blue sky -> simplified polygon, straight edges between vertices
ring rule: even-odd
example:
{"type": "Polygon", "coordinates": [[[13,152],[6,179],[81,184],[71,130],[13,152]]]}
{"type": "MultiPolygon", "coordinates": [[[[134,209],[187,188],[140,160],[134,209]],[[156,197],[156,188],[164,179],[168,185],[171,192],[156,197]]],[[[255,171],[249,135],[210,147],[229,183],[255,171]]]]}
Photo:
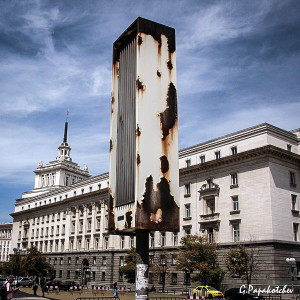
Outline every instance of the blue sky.
{"type": "Polygon", "coordinates": [[[299,74],[300,68],[300,1],[258,1],[168,0],[150,1],[104,0],[92,1],[66,0],[62,1],[48,0],[39,1],[1,0],[0,5],[0,202],[0,222],[12,221],[9,213],[13,212],[15,200],[21,197],[22,193],[34,187],[34,171],[41,159],[45,164],[56,158],[58,145],[62,142],[66,110],[70,109],[68,141],[72,149],[70,157],[82,167],[87,164],[92,175],[108,172],[109,144],[112,44],[127,27],[139,16],[173,27],[176,31],[179,126],[179,147],[183,148],[261,123],[267,122],[287,130],[299,128],[300,94],[299,74]]]}

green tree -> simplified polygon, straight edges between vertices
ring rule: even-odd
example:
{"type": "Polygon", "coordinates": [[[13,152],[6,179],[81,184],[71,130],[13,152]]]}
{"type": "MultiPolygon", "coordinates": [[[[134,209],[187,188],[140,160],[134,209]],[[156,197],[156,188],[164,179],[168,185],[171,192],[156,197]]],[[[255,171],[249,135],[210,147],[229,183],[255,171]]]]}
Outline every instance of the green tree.
{"type": "Polygon", "coordinates": [[[238,244],[237,247],[228,251],[225,256],[225,263],[232,277],[240,277],[246,281],[248,285],[252,283],[251,282],[256,273],[259,269],[258,259],[258,255],[257,250],[253,247],[246,248],[244,245],[238,244]]]}
{"type": "Polygon", "coordinates": [[[136,262],[136,249],[132,247],[125,257],[125,265],[120,267],[120,273],[124,274],[125,276],[125,277],[129,283],[135,283],[136,262]]]}
{"type": "Polygon", "coordinates": [[[178,247],[179,253],[177,257],[177,269],[184,271],[187,274],[195,274],[190,280],[200,282],[204,285],[211,285],[218,286],[224,277],[225,271],[218,266],[217,259],[217,253],[218,245],[215,243],[209,243],[206,238],[201,236],[195,235],[190,235],[192,236],[183,237],[180,242],[181,245],[178,247]]]}
{"type": "Polygon", "coordinates": [[[42,253],[35,247],[31,247],[33,248],[28,249],[27,253],[23,260],[22,259],[21,269],[25,271],[26,271],[27,275],[30,276],[46,277],[52,270],[52,266],[46,261],[46,258],[42,256],[42,253]]]}
{"type": "Polygon", "coordinates": [[[17,277],[21,275],[23,275],[21,268],[22,257],[21,257],[20,253],[16,253],[11,255],[10,256],[9,262],[4,263],[2,266],[2,272],[1,272],[3,276],[12,274],[16,276],[17,277]]]}

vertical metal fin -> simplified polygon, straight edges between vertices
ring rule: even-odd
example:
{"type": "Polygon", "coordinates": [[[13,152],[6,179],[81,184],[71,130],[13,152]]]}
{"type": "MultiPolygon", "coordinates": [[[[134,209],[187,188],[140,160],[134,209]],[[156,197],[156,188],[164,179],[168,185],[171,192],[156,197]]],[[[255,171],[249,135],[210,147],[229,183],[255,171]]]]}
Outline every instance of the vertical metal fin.
{"type": "Polygon", "coordinates": [[[120,206],[126,204],[131,203],[135,201],[135,166],[136,138],[135,134],[136,120],[136,42],[136,36],[132,36],[123,46],[120,50],[119,78],[118,101],[118,118],[117,135],[118,145],[116,150],[117,154],[116,175],[117,173],[116,184],[116,206],[120,206]]]}

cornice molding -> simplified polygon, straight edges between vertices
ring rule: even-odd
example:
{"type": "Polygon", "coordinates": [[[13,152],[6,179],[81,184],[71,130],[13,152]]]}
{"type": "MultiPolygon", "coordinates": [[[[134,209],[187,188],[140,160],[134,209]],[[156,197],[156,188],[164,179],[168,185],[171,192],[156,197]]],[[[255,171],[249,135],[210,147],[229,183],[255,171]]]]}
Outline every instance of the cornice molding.
{"type": "Polygon", "coordinates": [[[241,140],[243,140],[259,135],[266,133],[278,137],[283,138],[287,141],[291,143],[297,144],[298,140],[297,135],[292,132],[284,130],[280,128],[274,126],[267,123],[264,123],[233,133],[214,139],[189,147],[183,149],[179,151],[179,158],[181,158],[195,154],[195,153],[207,151],[222,146],[235,143],[241,140]]]}
{"type": "Polygon", "coordinates": [[[180,169],[179,172],[180,176],[184,176],[189,175],[203,171],[206,171],[215,168],[223,167],[232,164],[240,163],[251,160],[255,159],[268,157],[271,158],[280,159],[290,163],[299,164],[300,166],[300,155],[285,150],[272,145],[268,145],[262,147],[242,152],[235,155],[228,156],[218,159],[180,169]]]}
{"type": "MultiPolygon", "coordinates": [[[[9,215],[13,217],[13,218],[19,216],[29,214],[31,215],[33,213],[38,211],[38,212],[51,209],[52,208],[59,206],[63,206],[67,205],[72,206],[77,206],[76,202],[78,201],[87,200],[91,201],[90,200],[98,196],[103,196],[108,197],[108,187],[103,189],[92,192],[86,193],[60,200],[56,202],[44,205],[39,206],[21,211],[12,213],[9,215]]],[[[79,205],[83,205],[82,201],[79,205]]],[[[104,199],[99,199],[100,201],[104,199]]]]}
{"type": "Polygon", "coordinates": [[[55,188],[54,189],[50,191],[36,196],[25,198],[20,198],[16,200],[16,206],[19,206],[25,204],[30,203],[34,201],[59,195],[63,193],[65,193],[84,186],[88,186],[88,185],[96,182],[102,180],[108,180],[109,178],[109,173],[104,173],[99,175],[80,181],[75,183],[69,186],[62,186],[55,188]]]}

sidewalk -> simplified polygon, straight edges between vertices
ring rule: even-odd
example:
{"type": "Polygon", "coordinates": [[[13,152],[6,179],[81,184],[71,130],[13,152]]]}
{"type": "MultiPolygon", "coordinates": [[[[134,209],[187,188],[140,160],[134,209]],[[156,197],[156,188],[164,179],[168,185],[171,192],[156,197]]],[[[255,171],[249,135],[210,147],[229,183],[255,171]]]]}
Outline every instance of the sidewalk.
{"type": "MultiPolygon", "coordinates": [[[[76,300],[77,298],[84,297],[96,297],[109,296],[113,297],[113,291],[111,290],[106,292],[104,295],[99,293],[96,295],[93,294],[91,289],[85,290],[84,289],[81,293],[77,292],[70,293],[69,291],[60,291],[59,293],[53,292],[49,292],[51,293],[45,292],[44,295],[44,299],[42,296],[42,292],[40,288],[37,291],[37,296],[35,296],[34,297],[32,288],[25,287],[21,287],[20,291],[13,294],[13,299],[11,300],[42,300],[40,299],[47,300],[76,300]]],[[[119,296],[121,300],[134,300],[135,296],[134,292],[126,292],[124,293],[119,293],[119,296]]]]}

